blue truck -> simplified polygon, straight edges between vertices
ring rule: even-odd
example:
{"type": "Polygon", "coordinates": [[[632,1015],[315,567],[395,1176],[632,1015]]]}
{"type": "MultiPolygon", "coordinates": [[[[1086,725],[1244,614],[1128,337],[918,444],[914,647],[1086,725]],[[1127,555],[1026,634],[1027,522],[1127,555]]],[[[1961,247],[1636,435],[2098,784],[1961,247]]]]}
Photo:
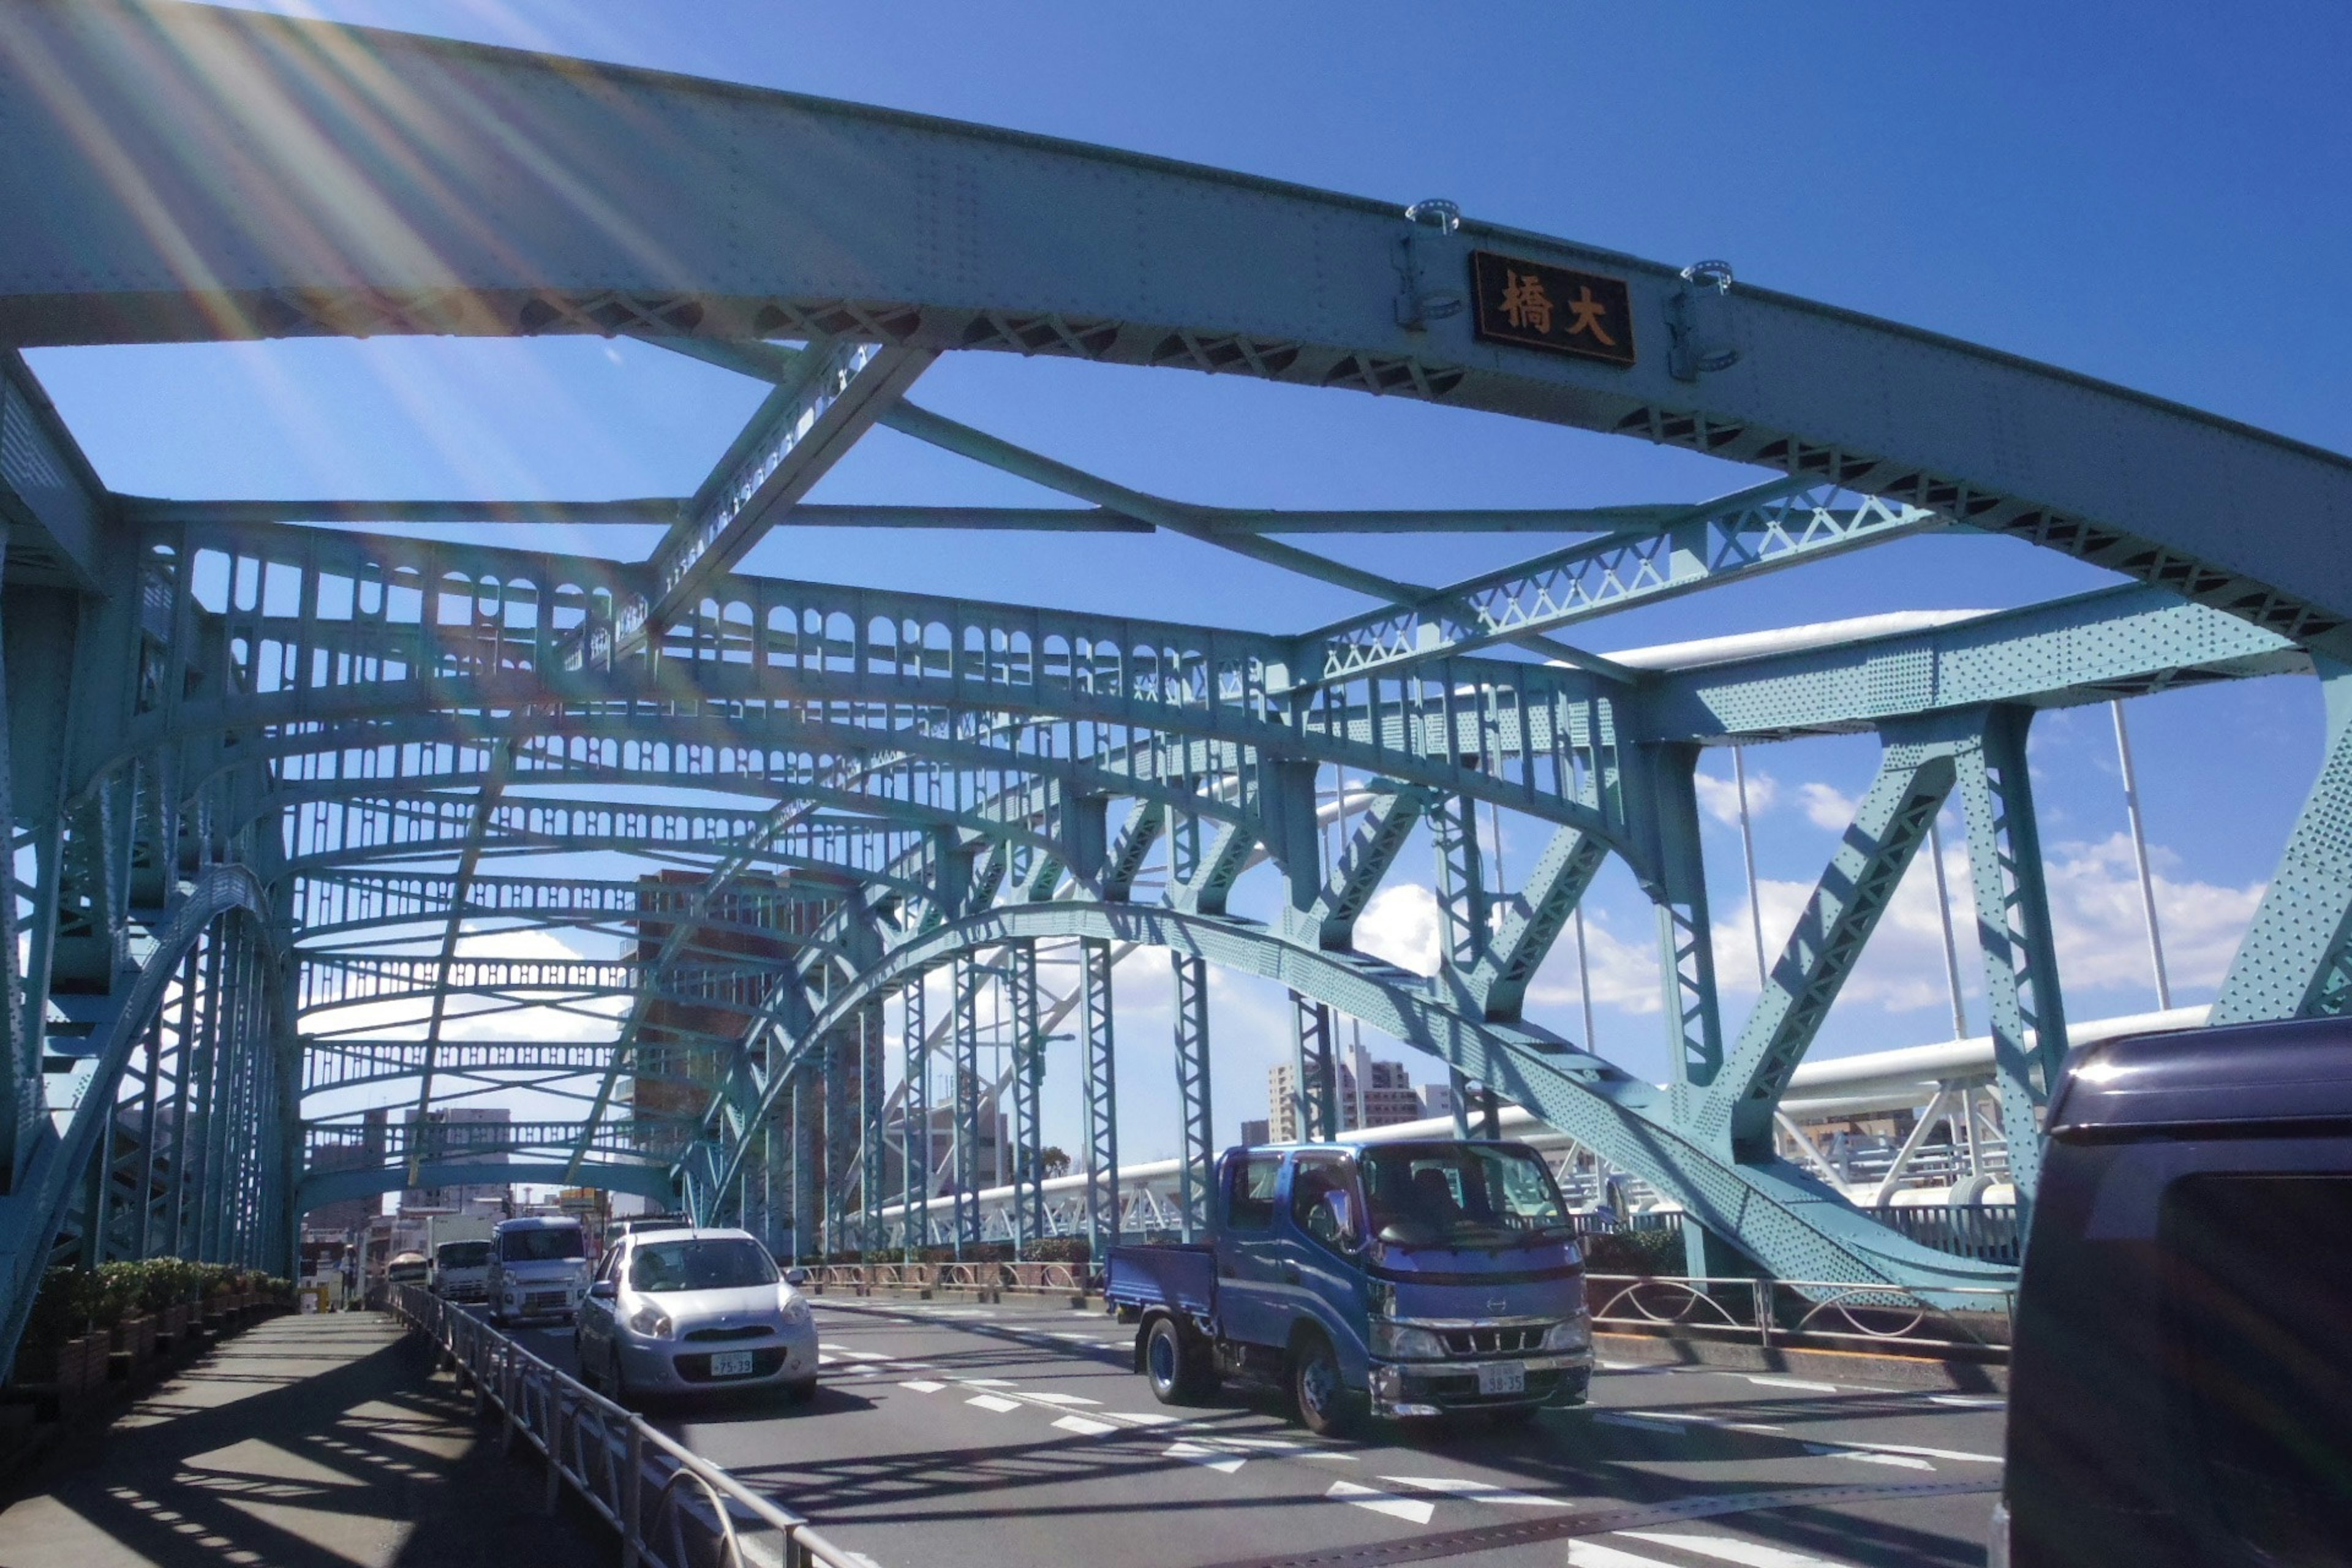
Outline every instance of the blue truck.
{"type": "Polygon", "coordinates": [[[1164,1405],[1206,1403],[1227,1378],[1270,1383],[1288,1392],[1302,1421],[1316,1433],[1339,1432],[1362,1414],[1404,1418],[1482,1411],[1499,1422],[1523,1419],[1547,1405],[1582,1403],[1593,1365],[1581,1251],[1556,1184],[1536,1151],[1513,1142],[1433,1140],[1379,1143],[1294,1144],[1227,1150],[1217,1164],[1207,1242],[1114,1247],[1107,1261],[1106,1302],[1136,1328],[1135,1365],[1164,1405]]]}

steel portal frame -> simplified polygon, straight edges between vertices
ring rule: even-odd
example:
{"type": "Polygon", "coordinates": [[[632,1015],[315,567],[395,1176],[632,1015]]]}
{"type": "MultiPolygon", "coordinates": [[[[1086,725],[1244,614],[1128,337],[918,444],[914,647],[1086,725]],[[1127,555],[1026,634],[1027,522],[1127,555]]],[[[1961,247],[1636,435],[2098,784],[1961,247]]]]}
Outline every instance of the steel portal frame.
{"type": "Polygon", "coordinates": [[[1169,952],[1179,994],[1170,1112],[1189,1226],[1210,1152],[1211,970],[1259,974],[1292,994],[1303,1112],[1328,1127],[1340,1019],[1388,1032],[1633,1172],[1758,1264],[1792,1277],[1965,1286],[1988,1270],[1904,1242],[1772,1152],[1778,1100],[1937,808],[1961,804],[2012,1171],[2030,1203],[2038,1113],[2063,1026],[2024,750],[2033,712],[2208,680],[2318,672],[2332,714],[2328,756],[2215,1012],[2231,1019],[2340,1012],[2352,987],[2352,747],[2344,741],[2352,616],[2352,464],[2332,454],[1969,345],[1541,236],[996,130],[498,49],[133,0],[0,0],[0,95],[23,105],[0,175],[0,686],[10,700],[0,800],[30,876],[5,903],[0,1358],[48,1260],[177,1252],[283,1267],[304,1206],[423,1179],[572,1179],[680,1197],[700,1216],[753,1218],[780,1244],[877,1247],[895,1105],[902,1202],[953,1191],[955,1246],[976,1247],[983,1109],[1013,1091],[1017,1243],[1041,1233],[1037,1126],[1053,1023],[1081,1008],[1087,1233],[1098,1244],[1120,1210],[1112,965],[1139,947],[1169,952]],[[728,365],[772,389],[696,496],[624,503],[173,502],[107,491],[15,349],[38,345],[416,332],[630,334],[728,365]],[[1146,495],[929,413],[906,395],[937,356],[974,350],[1183,369],[1414,398],[1681,446],[1780,475],[1716,500],[1582,511],[1333,514],[1222,510],[1146,495]],[[1307,631],[1231,629],[757,576],[737,566],[767,528],[836,524],[1169,531],[1364,595],[1362,614],[1307,631]],[[1595,615],[1933,531],[2020,537],[2130,579],[2099,593],[1959,621],[1636,669],[1557,640],[1595,615]],[[1714,983],[1691,773],[1706,746],[1874,731],[1885,763],[1746,1025],[1728,1032],[1714,983]],[[1625,864],[1658,909],[1675,1079],[1649,1087],[1522,1016],[1528,983],[1606,859],[1625,864]],[[1628,369],[1479,342],[1443,297],[1475,247],[1623,277],[1648,353],[1628,369]],[[875,423],[1065,492],[1084,509],[813,508],[798,498],[875,423]],[[1429,589],[1349,568],[1278,536],[1477,528],[1583,535],[1497,573],[1429,589]],[[465,1146],[388,1135],[362,1168],[314,1157],[354,1137],[352,1097],[406,1082],[442,1104],[529,1086],[579,1108],[465,1146]],[[1438,847],[1446,963],[1423,980],[1354,952],[1354,922],[1423,824],[1438,847]],[[645,563],[320,527],[437,518],[658,521],[665,539],[645,563]],[[635,1105],[617,1087],[665,1083],[642,1037],[656,1006],[678,1015],[698,1114],[635,1105]],[[1536,826],[1548,847],[1509,887],[1480,818],[1536,826]],[[682,894],[577,868],[588,854],[698,873],[682,894]],[[521,931],[606,948],[602,960],[459,951],[521,931]],[[982,1002],[1009,986],[1011,1063],[982,1072],[982,1002]],[[951,1153],[933,1153],[933,1050],[953,1061],[951,1153]],[[1229,912],[1239,879],[1265,864],[1277,889],[1271,921],[1229,912]],[[386,97],[318,74],[358,42],[386,97]],[[880,1080],[888,996],[898,996],[900,1089],[880,1080]],[[429,1009],[409,1036],[350,1007],[429,1009]],[[49,1088],[60,1060],[87,1079],[69,1115],[49,1088]],[[1229,237],[1214,270],[1187,261],[1203,227],[1229,237]],[[668,930],[657,953],[624,953],[648,915],[668,930]],[[950,1005],[928,1031],[924,976],[938,971],[950,1005]]]}

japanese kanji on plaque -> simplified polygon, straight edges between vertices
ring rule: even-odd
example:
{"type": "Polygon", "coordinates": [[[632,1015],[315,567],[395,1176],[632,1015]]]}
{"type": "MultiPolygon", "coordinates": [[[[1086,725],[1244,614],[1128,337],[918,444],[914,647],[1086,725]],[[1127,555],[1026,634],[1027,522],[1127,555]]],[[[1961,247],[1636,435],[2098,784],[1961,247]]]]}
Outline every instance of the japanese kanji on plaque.
{"type": "Polygon", "coordinates": [[[1480,339],[1565,353],[1627,366],[1635,363],[1635,349],[1627,286],[1622,280],[1475,250],[1472,256],[1475,333],[1480,339]]]}

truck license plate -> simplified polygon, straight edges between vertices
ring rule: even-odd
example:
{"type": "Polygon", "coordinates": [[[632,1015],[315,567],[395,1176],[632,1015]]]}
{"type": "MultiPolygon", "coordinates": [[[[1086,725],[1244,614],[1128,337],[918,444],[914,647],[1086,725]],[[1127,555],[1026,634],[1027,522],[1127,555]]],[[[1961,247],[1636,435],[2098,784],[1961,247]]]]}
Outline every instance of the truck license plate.
{"type": "Polygon", "coordinates": [[[747,1351],[712,1353],[710,1357],[710,1376],[719,1377],[749,1375],[752,1371],[752,1354],[747,1351]]]}
{"type": "Polygon", "coordinates": [[[1526,1370],[1523,1363],[1512,1362],[1482,1364],[1477,1367],[1478,1391],[1481,1394],[1511,1394],[1524,1393],[1526,1384],[1526,1370]]]}

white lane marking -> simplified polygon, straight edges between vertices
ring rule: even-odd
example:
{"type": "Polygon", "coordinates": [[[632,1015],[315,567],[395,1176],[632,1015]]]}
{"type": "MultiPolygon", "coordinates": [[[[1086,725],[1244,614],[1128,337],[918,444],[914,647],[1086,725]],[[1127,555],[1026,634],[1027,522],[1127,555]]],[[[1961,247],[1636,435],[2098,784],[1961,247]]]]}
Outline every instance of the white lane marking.
{"type": "Polygon", "coordinates": [[[1660,1560],[1628,1552],[1591,1540],[1572,1540],[1569,1545],[1567,1562],[1569,1568],[1668,1568],[1660,1560]]]}
{"type": "Polygon", "coordinates": [[[996,1413],[1007,1413],[1022,1408],[1020,1402],[991,1394],[982,1394],[968,1399],[965,1403],[996,1413]]]}
{"type": "Polygon", "coordinates": [[[1340,1500],[1358,1507],[1417,1524],[1428,1524],[1435,1510],[1435,1505],[1430,1502],[1402,1498],[1376,1488],[1339,1480],[1333,1483],[1325,1495],[1328,1500],[1340,1500]]]}
{"type": "Polygon", "coordinates": [[[955,1381],[967,1385],[980,1387],[1000,1388],[1015,1386],[1013,1380],[997,1378],[961,1377],[955,1381]]]}
{"type": "Polygon", "coordinates": [[[1836,1448],[1895,1455],[1906,1455],[1923,1458],[2001,1465],[2004,1461],[2000,1456],[1901,1444],[1867,1442],[1840,1443],[1808,1443],[1808,1446],[1824,1449],[1836,1448]]]}
{"type": "Polygon", "coordinates": [[[1831,1561],[1764,1544],[1729,1538],[1660,1531],[1627,1531],[1617,1533],[1633,1540],[1741,1565],[1745,1568],[1838,1568],[1831,1561]]]}
{"type": "Polygon", "coordinates": [[[1163,1457],[1181,1458],[1226,1474],[1236,1472],[1245,1462],[1245,1458],[1190,1442],[1179,1441],[1164,1451],[1163,1457]]]}
{"type": "Polygon", "coordinates": [[[1781,1377],[1760,1375],[1748,1375],[1745,1380],[1752,1384],[1827,1394],[1839,1393],[1838,1384],[1781,1377]]]}
{"type": "Polygon", "coordinates": [[[1607,1411],[1595,1413],[1592,1418],[1596,1423],[1671,1434],[1678,1436],[1685,1435],[1685,1428],[1682,1421],[1663,1419],[1652,1416],[1607,1411]]]}
{"type": "Polygon", "coordinates": [[[1055,1420],[1052,1425],[1056,1428],[1088,1436],[1104,1435],[1119,1429],[1113,1424],[1076,1415],[1068,1415],[1055,1420]]]}
{"type": "Polygon", "coordinates": [[[1570,1505],[1564,1500],[1521,1492],[1478,1480],[1464,1479],[1381,1475],[1379,1479],[1416,1489],[1441,1493],[1487,1505],[1567,1509],[1570,1505]]]}
{"type": "Polygon", "coordinates": [[[1928,1395],[1931,1402],[1948,1406],[1966,1409],[2000,1409],[2006,1406],[2005,1397],[1996,1396],[1969,1395],[1940,1394],[1928,1395]]]}
{"type": "Polygon", "coordinates": [[[1031,1392],[1024,1394],[1024,1397],[1037,1402],[1064,1406],[1098,1406],[1100,1402],[1076,1395],[1058,1393],[1031,1392]]]}
{"type": "Polygon", "coordinates": [[[941,1383],[927,1380],[912,1380],[900,1383],[899,1386],[919,1393],[928,1394],[941,1391],[947,1385],[941,1383]]]}
{"type": "Polygon", "coordinates": [[[1818,1456],[1932,1472],[1935,1468],[1928,1460],[1906,1455],[1866,1449],[1857,1449],[1808,1442],[1806,1447],[1809,1453],[1818,1456]]]}
{"type": "Polygon", "coordinates": [[[1220,1435],[1212,1439],[1218,1443],[1236,1447],[1288,1452],[1301,1450],[1306,1445],[1295,1439],[1228,1435],[1220,1435]]]}
{"type": "Polygon", "coordinates": [[[1354,1455],[1329,1451],[1318,1451],[1300,1454],[1297,1458],[1312,1461],[1358,1463],[1361,1462],[1359,1457],[1354,1455]]]}
{"type": "Polygon", "coordinates": [[[1156,1412],[1108,1412],[1108,1418],[1138,1426],[1155,1426],[1175,1424],[1183,1418],[1156,1412]]]}

